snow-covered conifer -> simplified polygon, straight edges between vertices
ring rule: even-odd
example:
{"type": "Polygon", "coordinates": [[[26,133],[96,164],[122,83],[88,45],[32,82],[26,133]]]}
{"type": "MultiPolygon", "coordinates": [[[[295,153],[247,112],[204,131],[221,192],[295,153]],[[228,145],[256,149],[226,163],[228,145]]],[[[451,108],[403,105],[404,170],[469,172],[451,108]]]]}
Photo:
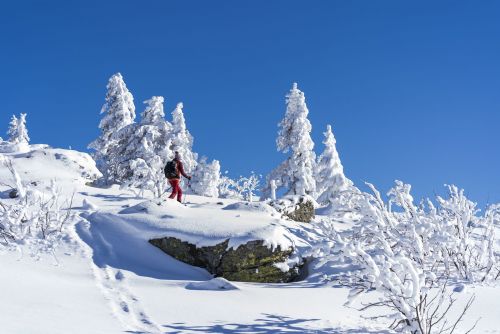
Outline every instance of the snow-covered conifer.
{"type": "Polygon", "coordinates": [[[13,143],[17,140],[18,134],[17,135],[18,123],[18,118],[14,115],[13,114],[9,123],[9,127],[7,133],[9,136],[9,141],[13,143]]]}
{"type": "Polygon", "coordinates": [[[187,129],[185,120],[183,112],[183,103],[178,103],[176,107],[172,113],[172,134],[171,149],[173,152],[178,151],[182,157],[183,161],[183,165],[186,173],[190,173],[195,169],[197,162],[197,154],[192,151],[193,143],[193,137],[187,129]]]}
{"type": "Polygon", "coordinates": [[[191,190],[196,194],[209,197],[219,197],[219,191],[218,187],[220,183],[220,164],[218,160],[213,160],[211,163],[207,163],[207,157],[202,157],[198,163],[193,173],[191,183],[191,190]]]}
{"type": "Polygon", "coordinates": [[[276,142],[278,151],[285,153],[291,152],[289,158],[270,174],[267,179],[267,184],[263,191],[264,196],[269,195],[270,191],[270,181],[275,180],[277,186],[285,188],[287,195],[297,195],[314,194],[316,190],[316,184],[314,178],[315,161],[314,144],[310,136],[312,128],[311,124],[307,117],[309,112],[305,101],[305,97],[303,92],[299,90],[295,82],[292,88],[286,97],[286,103],[287,107],[284,119],[279,124],[279,128],[278,137],[276,142]]]}
{"type": "Polygon", "coordinates": [[[26,113],[21,113],[19,119],[13,114],[9,126],[8,133],[9,137],[9,141],[14,144],[28,144],[30,139],[28,135],[26,124],[26,113]]]}
{"type": "Polygon", "coordinates": [[[320,203],[332,202],[340,193],[349,189],[354,183],[345,177],[340,159],[336,147],[336,141],[330,125],[327,125],[327,129],[324,134],[325,138],[323,142],[325,146],[325,148],[318,160],[316,172],[316,179],[317,201],[320,203]]]}
{"type": "Polygon", "coordinates": [[[99,168],[107,181],[117,181],[118,177],[117,172],[118,165],[115,163],[120,160],[119,154],[128,140],[124,132],[118,132],[129,125],[134,123],[135,117],[135,107],[133,101],[133,96],[127,88],[122,76],[120,73],[115,73],[109,80],[107,87],[107,92],[105,102],[100,113],[105,115],[100,122],[99,127],[101,130],[101,135],[88,146],[95,151],[94,156],[99,168]]]}
{"type": "Polygon", "coordinates": [[[119,175],[123,182],[122,186],[136,187],[142,190],[151,190],[156,197],[161,196],[166,186],[166,181],[163,169],[167,160],[169,160],[172,152],[170,151],[171,141],[170,137],[172,128],[171,124],[164,119],[164,111],[163,106],[164,98],[160,96],[155,96],[144,102],[147,106],[141,116],[141,122],[123,129],[124,132],[129,132],[129,139],[122,153],[123,160],[119,165],[119,175]]]}

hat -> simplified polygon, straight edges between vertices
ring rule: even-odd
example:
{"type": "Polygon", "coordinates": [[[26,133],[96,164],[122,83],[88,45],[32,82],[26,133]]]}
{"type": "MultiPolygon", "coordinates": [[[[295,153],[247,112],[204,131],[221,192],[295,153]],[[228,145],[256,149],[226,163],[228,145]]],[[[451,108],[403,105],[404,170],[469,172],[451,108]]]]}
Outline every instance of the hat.
{"type": "Polygon", "coordinates": [[[181,160],[181,156],[178,151],[175,151],[175,159],[180,160],[181,160]]]}

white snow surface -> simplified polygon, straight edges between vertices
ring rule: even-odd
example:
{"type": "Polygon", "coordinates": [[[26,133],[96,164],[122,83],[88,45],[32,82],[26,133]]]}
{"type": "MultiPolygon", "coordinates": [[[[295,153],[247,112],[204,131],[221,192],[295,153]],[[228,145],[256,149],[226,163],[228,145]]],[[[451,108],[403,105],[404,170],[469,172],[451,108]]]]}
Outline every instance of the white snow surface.
{"type": "MultiPolygon", "coordinates": [[[[185,206],[169,200],[160,202],[137,197],[114,186],[109,188],[90,187],[86,184],[99,174],[92,159],[85,153],[34,145],[23,153],[6,153],[25,183],[34,182],[42,193],[54,178],[67,197],[74,195],[73,206],[82,218],[67,228],[55,253],[33,258],[21,246],[15,251],[0,247],[0,284],[3,288],[0,301],[0,333],[18,334],[27,333],[272,333],[390,333],[385,320],[369,318],[345,304],[350,290],[327,283],[320,283],[320,265],[311,265],[309,277],[302,281],[285,284],[236,283],[213,277],[205,270],[175,260],[147,242],[148,237],[177,236],[200,245],[214,244],[229,237],[232,248],[251,239],[263,239],[271,246],[307,248],[315,237],[314,226],[284,221],[263,203],[247,205],[237,201],[189,195],[185,206]]],[[[500,288],[493,286],[475,286],[457,290],[458,304],[463,305],[473,293],[477,299],[459,327],[459,333],[463,333],[481,317],[474,333],[500,333],[500,319],[498,315],[500,288]]],[[[0,201],[5,204],[10,201],[5,194],[12,182],[6,168],[0,168],[0,201]]],[[[339,223],[339,229],[346,229],[346,223],[339,223]]],[[[278,264],[285,269],[287,264],[278,264]]]]}
{"type": "MultiPolygon", "coordinates": [[[[190,204],[185,206],[174,200],[150,200],[122,210],[116,214],[107,212],[97,212],[87,219],[93,221],[97,220],[122,221],[137,226],[141,229],[143,237],[147,239],[166,237],[175,237],[201,247],[215,245],[229,239],[229,248],[236,247],[249,241],[256,240],[263,240],[265,245],[273,249],[279,246],[283,249],[287,249],[295,245],[307,245],[300,239],[286,228],[292,223],[278,219],[279,215],[275,216],[250,211],[222,210],[221,206],[209,201],[204,203],[190,204]]],[[[299,224],[293,223],[294,226],[300,228],[299,224]]]]}
{"type": "Polygon", "coordinates": [[[221,277],[217,277],[207,281],[197,282],[193,282],[186,285],[186,289],[199,290],[211,290],[215,291],[220,290],[239,290],[238,286],[231,282],[221,277]]]}

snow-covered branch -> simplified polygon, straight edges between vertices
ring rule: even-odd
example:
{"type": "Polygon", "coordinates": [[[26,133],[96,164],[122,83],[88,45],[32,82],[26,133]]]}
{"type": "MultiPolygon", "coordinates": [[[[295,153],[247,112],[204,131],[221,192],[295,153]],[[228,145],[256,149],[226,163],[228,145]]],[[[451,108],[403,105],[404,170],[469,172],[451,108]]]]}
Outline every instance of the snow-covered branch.
{"type": "Polygon", "coordinates": [[[356,199],[351,211],[358,213],[359,219],[352,229],[340,233],[322,224],[327,241],[321,250],[316,250],[317,255],[350,264],[353,269],[336,278],[341,284],[351,287],[351,298],[375,290],[382,295],[380,300],[367,304],[363,309],[382,306],[393,311],[390,315],[392,328],[413,333],[452,333],[473,301],[469,300],[458,320],[450,322],[448,314],[455,301],[449,286],[450,281],[464,280],[471,283],[499,278],[498,264],[499,256],[494,247],[495,242],[494,227],[498,222],[500,205],[490,206],[482,216],[478,215],[477,205],[466,198],[463,191],[454,186],[448,186],[449,194],[447,198],[437,197],[438,208],[430,201],[418,206],[414,204],[410,185],[397,180],[395,185],[388,193],[389,199],[387,204],[373,185],[367,184],[372,193],[359,193],[350,199],[356,199]]]}

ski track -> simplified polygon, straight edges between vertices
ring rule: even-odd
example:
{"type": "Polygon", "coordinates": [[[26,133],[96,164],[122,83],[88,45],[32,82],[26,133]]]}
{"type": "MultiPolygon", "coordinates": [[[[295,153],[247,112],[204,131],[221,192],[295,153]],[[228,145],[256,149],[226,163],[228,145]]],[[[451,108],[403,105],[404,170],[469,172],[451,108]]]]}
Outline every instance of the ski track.
{"type": "MultiPolygon", "coordinates": [[[[128,285],[125,273],[121,270],[112,267],[106,264],[101,266],[96,265],[93,260],[93,252],[90,246],[81,239],[76,230],[76,224],[72,228],[71,236],[77,241],[84,253],[86,258],[90,259],[89,264],[96,282],[96,286],[100,289],[103,295],[108,302],[112,313],[120,322],[126,330],[136,333],[163,333],[161,327],[152,320],[150,318],[142,307],[140,301],[131,291],[128,285]]],[[[111,246],[107,243],[103,236],[99,234],[99,240],[100,246],[104,248],[105,254],[112,254],[111,246]]],[[[88,223],[83,217],[83,222],[88,223]]]]}

